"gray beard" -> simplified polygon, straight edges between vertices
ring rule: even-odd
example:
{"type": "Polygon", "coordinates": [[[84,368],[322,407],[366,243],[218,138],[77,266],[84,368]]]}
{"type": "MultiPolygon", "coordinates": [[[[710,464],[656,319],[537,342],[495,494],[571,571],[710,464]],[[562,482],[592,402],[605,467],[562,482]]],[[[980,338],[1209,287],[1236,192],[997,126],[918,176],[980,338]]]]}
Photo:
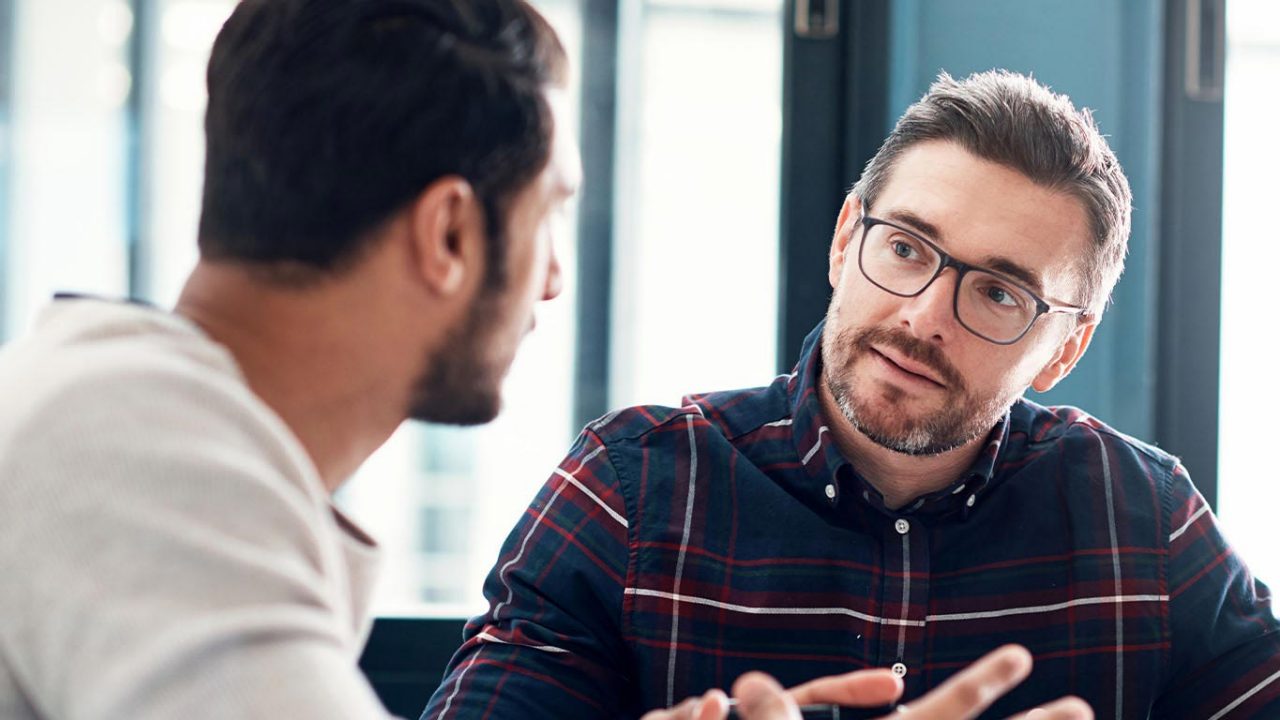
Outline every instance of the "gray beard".
{"type": "Polygon", "coordinates": [[[899,418],[901,426],[892,430],[873,418],[874,412],[866,408],[859,408],[860,403],[851,396],[855,393],[828,377],[827,385],[841,413],[852,426],[876,444],[898,453],[913,456],[929,456],[952,451],[976,439],[991,428],[1003,411],[997,412],[989,424],[974,421],[965,414],[966,406],[950,405],[946,411],[918,420],[899,418]]]}
{"type": "Polygon", "coordinates": [[[960,375],[937,350],[899,331],[876,329],[866,329],[859,331],[848,330],[832,337],[834,347],[823,346],[823,380],[842,415],[857,430],[878,445],[895,452],[912,456],[931,456],[955,450],[985,435],[1006,411],[1015,398],[978,398],[969,393],[960,375]],[[855,359],[871,351],[867,346],[873,341],[890,345],[909,356],[938,370],[948,381],[948,390],[951,396],[940,411],[925,417],[911,417],[893,412],[893,407],[907,394],[895,387],[852,388],[845,374],[855,359]],[[891,408],[879,411],[872,402],[879,399],[891,408]],[[838,352],[845,363],[834,363],[838,352]],[[882,393],[882,398],[871,397],[869,393],[882,393]]]}

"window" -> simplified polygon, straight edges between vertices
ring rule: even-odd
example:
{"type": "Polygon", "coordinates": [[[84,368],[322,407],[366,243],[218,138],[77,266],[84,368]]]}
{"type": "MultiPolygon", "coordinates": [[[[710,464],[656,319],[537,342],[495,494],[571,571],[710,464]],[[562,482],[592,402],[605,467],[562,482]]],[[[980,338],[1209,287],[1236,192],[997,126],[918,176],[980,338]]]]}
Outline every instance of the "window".
{"type": "Polygon", "coordinates": [[[1258,576],[1273,584],[1280,582],[1280,556],[1276,555],[1275,509],[1280,503],[1280,473],[1263,451],[1273,439],[1272,411],[1280,401],[1280,388],[1275,383],[1274,299],[1275,271],[1280,265],[1280,246],[1275,241],[1275,222],[1270,211],[1280,166],[1280,146],[1275,135],[1275,78],[1280,76],[1280,6],[1269,0],[1233,0],[1227,4],[1227,68],[1225,97],[1221,375],[1219,446],[1219,513],[1229,536],[1258,576]]]}
{"type": "Polygon", "coordinates": [[[3,236],[8,238],[3,289],[4,328],[11,337],[24,331],[53,292],[62,288],[109,295],[125,295],[128,284],[128,120],[127,104],[133,79],[127,62],[134,16],[123,0],[42,0],[17,2],[12,9],[12,65],[9,76],[8,195],[0,206],[6,210],[3,236]]]}
{"type": "Polygon", "coordinates": [[[622,21],[618,139],[619,171],[615,222],[614,299],[610,401],[613,407],[645,403],[677,405],[684,393],[762,385],[773,376],[776,365],[779,199],[782,123],[782,0],[653,0],[635,4],[622,21]]]}
{"type": "Polygon", "coordinates": [[[204,156],[203,119],[206,101],[205,72],[212,44],[223,23],[235,7],[236,0],[160,0],[150,6],[149,37],[139,38],[144,48],[144,85],[141,89],[142,135],[139,159],[145,183],[139,190],[145,196],[140,220],[142,244],[139,255],[142,267],[133,291],[162,306],[171,306],[177,301],[184,279],[197,260],[196,239],[201,197],[204,156]]]}

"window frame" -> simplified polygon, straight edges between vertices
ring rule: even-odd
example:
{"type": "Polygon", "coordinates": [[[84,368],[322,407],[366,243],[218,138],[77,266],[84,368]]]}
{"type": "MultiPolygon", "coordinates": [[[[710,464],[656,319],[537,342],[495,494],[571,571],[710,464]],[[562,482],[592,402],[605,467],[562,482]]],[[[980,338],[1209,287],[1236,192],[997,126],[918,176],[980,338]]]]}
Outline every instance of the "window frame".
{"type": "Polygon", "coordinates": [[[574,427],[582,427],[609,410],[610,350],[614,260],[615,147],[617,126],[619,2],[612,0],[580,0],[583,20],[583,47],[580,61],[582,92],[579,126],[584,182],[581,191],[577,217],[578,229],[576,335],[573,408],[572,413],[574,427]]]}
{"type": "Polygon", "coordinates": [[[832,290],[821,279],[827,276],[826,262],[832,231],[833,209],[841,206],[852,179],[859,177],[867,161],[874,155],[889,129],[889,0],[843,1],[839,7],[840,27],[834,36],[819,38],[800,37],[794,29],[797,0],[787,0],[784,11],[783,157],[782,162],[779,259],[779,326],[777,369],[789,373],[809,332],[824,317],[832,290]],[[880,67],[884,72],[861,71],[880,67]]]}
{"type": "Polygon", "coordinates": [[[1189,70],[1220,81],[1225,47],[1224,0],[1167,0],[1165,9],[1164,122],[1161,155],[1161,193],[1156,344],[1155,443],[1181,458],[1196,486],[1212,508],[1217,507],[1220,338],[1225,108],[1220,83],[1216,91],[1188,75],[1189,70]]]}

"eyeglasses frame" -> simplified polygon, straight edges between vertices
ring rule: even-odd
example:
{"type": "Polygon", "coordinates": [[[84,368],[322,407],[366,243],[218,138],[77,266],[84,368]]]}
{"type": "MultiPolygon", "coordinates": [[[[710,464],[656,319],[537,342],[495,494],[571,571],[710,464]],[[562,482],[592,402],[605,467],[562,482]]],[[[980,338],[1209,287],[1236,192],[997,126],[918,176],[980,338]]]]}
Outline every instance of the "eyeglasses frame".
{"type": "Polygon", "coordinates": [[[859,243],[858,258],[859,269],[866,279],[881,290],[898,297],[910,298],[922,295],[947,268],[955,268],[957,274],[953,296],[953,315],[958,323],[972,334],[988,342],[1004,346],[1016,344],[1025,336],[1043,315],[1054,313],[1071,314],[1082,320],[1088,316],[1087,310],[1077,306],[1049,303],[1024,285],[1001,273],[960,261],[944,251],[935,243],[917,233],[894,222],[874,217],[864,211],[858,220],[863,230],[859,243]],[[993,276],[1024,292],[1036,302],[1036,312],[1023,331],[1010,341],[997,341],[974,330],[961,318],[958,307],[960,290],[964,276],[973,271],[979,271],[993,276]],[[872,227],[878,225],[885,225],[901,232],[928,247],[939,256],[941,262],[931,278],[916,292],[908,294],[893,291],[872,279],[863,266],[863,253],[866,239],[872,227]]]}

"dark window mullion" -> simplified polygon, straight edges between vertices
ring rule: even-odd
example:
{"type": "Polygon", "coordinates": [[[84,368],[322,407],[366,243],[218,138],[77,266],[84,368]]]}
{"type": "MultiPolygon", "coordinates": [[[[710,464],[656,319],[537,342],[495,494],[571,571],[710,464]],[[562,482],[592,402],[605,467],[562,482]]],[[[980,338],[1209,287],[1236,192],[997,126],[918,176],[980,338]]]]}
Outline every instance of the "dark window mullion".
{"type": "Polygon", "coordinates": [[[827,257],[835,218],[845,194],[882,141],[888,126],[888,0],[845,0],[840,5],[840,26],[836,36],[819,38],[799,37],[795,29],[796,0],[788,0],[784,12],[783,158],[782,162],[779,261],[779,319],[778,370],[790,371],[805,337],[825,313],[831,290],[827,282],[827,257]]]}
{"type": "Polygon", "coordinates": [[[619,17],[618,0],[583,0],[584,33],[580,65],[582,76],[582,96],[580,129],[584,176],[578,216],[576,359],[575,363],[573,420],[577,429],[608,410],[612,287],[615,149],[619,17]]]}
{"type": "Polygon", "coordinates": [[[1164,132],[1162,155],[1162,182],[1156,400],[1156,439],[1161,447],[1182,458],[1196,485],[1212,506],[1216,505],[1217,491],[1223,159],[1224,110],[1219,73],[1224,38],[1222,0],[1169,0],[1166,6],[1164,132]],[[1188,70],[1198,74],[1188,83],[1188,70]]]}

